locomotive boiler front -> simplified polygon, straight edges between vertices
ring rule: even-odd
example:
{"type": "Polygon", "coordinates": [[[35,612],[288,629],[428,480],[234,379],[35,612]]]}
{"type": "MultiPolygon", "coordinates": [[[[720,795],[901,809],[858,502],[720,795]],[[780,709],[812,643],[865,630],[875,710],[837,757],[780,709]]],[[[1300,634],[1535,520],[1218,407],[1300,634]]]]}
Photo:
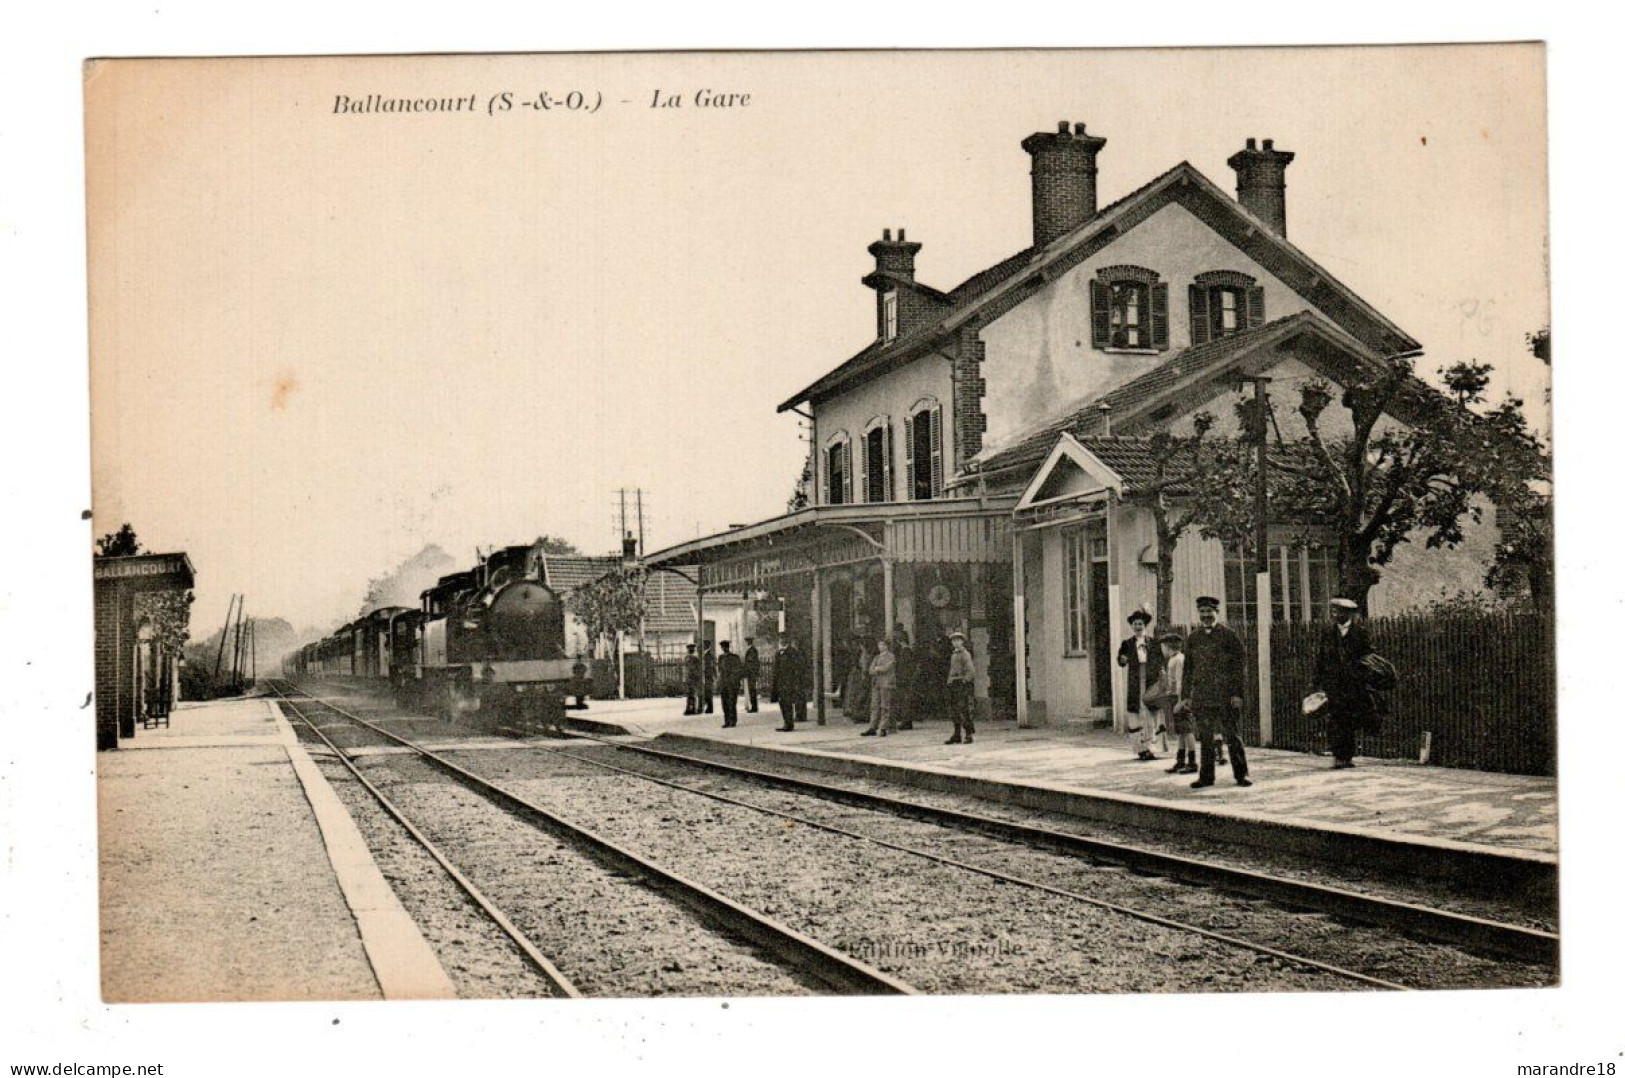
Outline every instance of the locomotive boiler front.
{"type": "Polygon", "coordinates": [[[566,661],[563,605],[550,587],[533,580],[519,580],[500,587],[491,595],[481,624],[488,661],[501,662],[566,661]]]}

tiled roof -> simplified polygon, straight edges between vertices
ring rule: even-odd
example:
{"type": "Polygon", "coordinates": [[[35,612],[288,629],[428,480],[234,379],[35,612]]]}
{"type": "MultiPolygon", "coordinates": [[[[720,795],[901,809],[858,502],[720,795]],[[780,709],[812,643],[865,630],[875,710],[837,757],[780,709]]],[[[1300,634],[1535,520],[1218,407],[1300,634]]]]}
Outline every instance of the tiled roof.
{"type": "Polygon", "coordinates": [[[1072,406],[1065,414],[1017,438],[1005,449],[995,452],[979,464],[982,472],[998,471],[1042,463],[1063,431],[1081,439],[1103,433],[1108,422],[1100,407],[1107,404],[1113,416],[1131,412],[1189,378],[1219,366],[1270,335],[1316,317],[1310,312],[1301,312],[1218,340],[1187,348],[1133,380],[1104,393],[1095,394],[1072,406]]]}
{"type": "Polygon", "coordinates": [[[558,555],[544,554],[542,558],[544,583],[559,593],[568,593],[590,583],[619,568],[622,560],[615,556],[558,555]]]}
{"type": "Polygon", "coordinates": [[[646,602],[644,627],[647,632],[692,632],[696,625],[696,586],[689,581],[672,573],[657,572],[649,574],[645,589],[646,602]]]}
{"type": "Polygon", "coordinates": [[[1161,199],[1174,197],[1173,190],[1182,187],[1207,194],[1220,219],[1274,246],[1282,256],[1309,276],[1315,288],[1334,292],[1351,316],[1371,319],[1387,337],[1384,350],[1420,347],[1295,247],[1260,225],[1238,204],[1191,165],[1183,161],[1097,211],[1088,220],[1042,249],[1030,246],[971,276],[945,295],[951,303],[941,315],[890,342],[875,341],[778,406],[780,412],[820,396],[896,362],[904,362],[921,353],[968,308],[975,305],[1008,280],[1035,263],[1064,258],[1068,247],[1111,215],[1162,185],[1161,199]]]}

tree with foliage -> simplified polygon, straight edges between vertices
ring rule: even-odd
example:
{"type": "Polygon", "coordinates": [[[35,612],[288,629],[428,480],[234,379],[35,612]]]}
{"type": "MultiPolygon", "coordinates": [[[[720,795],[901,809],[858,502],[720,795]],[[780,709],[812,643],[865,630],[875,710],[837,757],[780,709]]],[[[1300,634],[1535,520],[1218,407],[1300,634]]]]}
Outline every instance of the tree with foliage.
{"type": "MultiPolygon", "coordinates": [[[[614,570],[568,594],[565,600],[566,609],[579,620],[588,634],[589,645],[595,652],[599,643],[606,640],[617,642],[622,634],[635,633],[647,613],[646,572],[635,567],[614,570]]],[[[620,649],[617,645],[615,651],[618,673],[621,660],[620,649]]]]}
{"type": "MultiPolygon", "coordinates": [[[[1443,372],[1443,392],[1418,380],[1408,359],[1393,359],[1378,372],[1339,388],[1317,378],[1302,384],[1296,409],[1308,436],[1298,444],[1285,444],[1278,431],[1268,458],[1271,522],[1299,530],[1305,542],[1328,531],[1337,556],[1339,592],[1362,604],[1399,546],[1420,531],[1428,548],[1453,547],[1463,539],[1463,523],[1481,519],[1483,498],[1495,499],[1541,479],[1547,471],[1538,444],[1527,428],[1520,401],[1510,396],[1493,408],[1484,408],[1490,368],[1471,362],[1457,363],[1443,372]],[[1335,401],[1346,414],[1346,425],[1330,411],[1335,401]]],[[[1245,435],[1211,457],[1208,473],[1198,492],[1204,533],[1250,548],[1256,468],[1253,449],[1245,435]]],[[[1255,433],[1265,416],[1247,415],[1243,429],[1255,433]]]]}
{"type": "Polygon", "coordinates": [[[132,556],[140,553],[141,545],[131,524],[125,522],[117,532],[105,535],[97,540],[97,556],[112,557],[132,556]]]}
{"type": "Polygon", "coordinates": [[[1204,443],[1215,422],[1211,413],[1201,412],[1193,418],[1193,434],[1186,438],[1161,429],[1149,436],[1148,443],[1153,463],[1153,476],[1148,482],[1133,484],[1124,497],[1125,502],[1145,508],[1152,516],[1156,533],[1156,625],[1167,626],[1173,623],[1172,603],[1173,555],[1181,537],[1201,517],[1203,502],[1190,495],[1205,470],[1204,443]]]}

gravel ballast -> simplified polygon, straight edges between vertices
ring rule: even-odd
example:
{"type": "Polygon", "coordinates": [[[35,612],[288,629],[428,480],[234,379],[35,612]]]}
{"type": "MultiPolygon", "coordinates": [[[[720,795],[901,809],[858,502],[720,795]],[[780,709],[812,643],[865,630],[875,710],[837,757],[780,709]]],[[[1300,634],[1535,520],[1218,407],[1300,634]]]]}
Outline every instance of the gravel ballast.
{"type": "MultiPolygon", "coordinates": [[[[647,887],[642,881],[601,864],[560,839],[503,811],[415,757],[372,755],[361,762],[362,771],[479,887],[586,996],[806,995],[821,990],[818,982],[784,967],[752,946],[699,923],[686,908],[647,887]]],[[[382,842],[362,824],[371,844],[382,842]]]]}
{"type": "Polygon", "coordinates": [[[1346,979],[1057,896],[1014,886],[862,841],[762,816],[758,812],[604,771],[560,752],[536,751],[510,754],[464,754],[459,762],[548,808],[568,814],[668,867],[931,993],[1233,991],[1339,991],[1354,986],[1346,979]]]}
{"type": "Polygon", "coordinates": [[[1411,939],[1390,930],[1346,924],[1323,914],[1285,909],[1271,901],[1229,894],[1111,866],[1096,865],[1080,858],[873,809],[853,807],[819,797],[775,789],[753,781],[595,745],[571,753],[728,796],[844,829],[1158,915],[1296,955],[1414,987],[1435,989],[1549,985],[1554,973],[1546,967],[1476,955],[1453,946],[1411,939]]]}

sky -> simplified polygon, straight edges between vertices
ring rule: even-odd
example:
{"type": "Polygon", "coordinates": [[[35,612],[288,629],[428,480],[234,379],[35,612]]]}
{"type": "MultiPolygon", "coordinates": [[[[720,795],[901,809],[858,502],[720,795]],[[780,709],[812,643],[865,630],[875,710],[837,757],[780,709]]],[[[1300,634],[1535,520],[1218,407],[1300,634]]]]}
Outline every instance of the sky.
{"type": "Polygon", "coordinates": [[[471,564],[475,549],[558,534],[591,553],[614,548],[619,489],[643,489],[648,550],[782,512],[806,451],[797,419],[775,405],[867,344],[875,333],[867,245],[892,227],[921,243],[918,277],[943,290],[1030,243],[1029,160],[1019,140],[1066,118],[1109,140],[1099,160],[1102,205],[1186,159],[1227,191],[1235,187],[1225,159],[1252,136],[1297,153],[1286,179],[1291,240],[1424,345],[1423,372],[1462,358],[1492,363],[1544,431],[1547,369],[1528,356],[1524,335],[1548,325],[1544,57],[1538,45],[1383,48],[941,53],[636,54],[100,63],[86,77],[94,532],[133,523],[149,550],[187,550],[197,570],[196,636],[224,615],[230,593],[246,592],[248,611],[322,629],[354,615],[368,582],[432,542],[471,564]],[[336,97],[472,98],[476,110],[441,114],[334,114],[336,97]],[[520,102],[577,91],[602,103],[596,111],[524,108],[520,102]],[[750,95],[742,107],[698,107],[698,91],[750,95]],[[682,108],[649,108],[657,92],[682,108]],[[486,112],[506,92],[513,108],[486,112]]]}

